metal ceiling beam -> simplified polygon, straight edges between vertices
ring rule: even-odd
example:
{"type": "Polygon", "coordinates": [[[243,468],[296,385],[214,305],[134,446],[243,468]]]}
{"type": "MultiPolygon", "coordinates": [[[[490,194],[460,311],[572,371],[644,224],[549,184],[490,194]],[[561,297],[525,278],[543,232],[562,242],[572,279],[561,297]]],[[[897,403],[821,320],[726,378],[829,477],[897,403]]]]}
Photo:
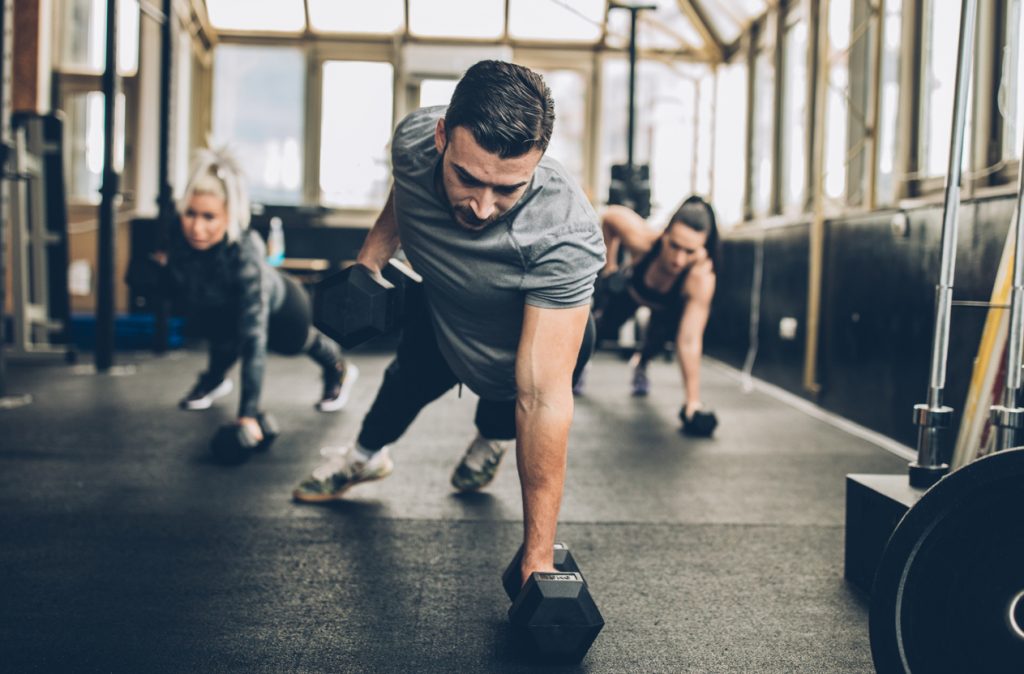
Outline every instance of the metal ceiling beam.
{"type": "Polygon", "coordinates": [[[725,60],[725,47],[708,20],[706,14],[696,0],[677,0],[678,7],[687,17],[701,36],[705,44],[705,50],[717,63],[725,60]]]}

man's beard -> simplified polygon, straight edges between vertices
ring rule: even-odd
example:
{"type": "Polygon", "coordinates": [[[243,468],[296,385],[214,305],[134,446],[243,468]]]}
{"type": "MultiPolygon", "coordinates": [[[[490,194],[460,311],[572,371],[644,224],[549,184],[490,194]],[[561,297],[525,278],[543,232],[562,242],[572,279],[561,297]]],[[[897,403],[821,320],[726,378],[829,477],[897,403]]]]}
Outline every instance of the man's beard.
{"type": "Polygon", "coordinates": [[[502,214],[496,212],[491,216],[483,220],[476,217],[471,208],[460,206],[452,206],[453,219],[459,224],[465,228],[475,231],[482,230],[498,220],[502,214]]]}

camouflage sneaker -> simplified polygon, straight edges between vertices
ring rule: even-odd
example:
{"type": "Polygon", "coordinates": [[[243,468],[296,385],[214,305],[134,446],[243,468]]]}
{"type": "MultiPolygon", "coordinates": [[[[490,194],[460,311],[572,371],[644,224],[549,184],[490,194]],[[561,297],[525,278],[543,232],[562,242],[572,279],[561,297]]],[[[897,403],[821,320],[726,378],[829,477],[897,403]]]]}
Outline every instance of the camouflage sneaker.
{"type": "Polygon", "coordinates": [[[392,473],[393,465],[387,446],[376,452],[366,461],[357,456],[351,447],[326,447],[321,450],[321,455],[326,458],[325,462],[315,469],[293,492],[293,499],[300,502],[315,503],[340,500],[349,488],[362,482],[383,479],[392,473]]]}
{"type": "Polygon", "coordinates": [[[511,440],[489,440],[483,437],[478,433],[467,449],[465,454],[453,473],[451,479],[451,483],[458,491],[469,491],[481,489],[490,483],[493,479],[503,456],[512,442],[511,440]]]}

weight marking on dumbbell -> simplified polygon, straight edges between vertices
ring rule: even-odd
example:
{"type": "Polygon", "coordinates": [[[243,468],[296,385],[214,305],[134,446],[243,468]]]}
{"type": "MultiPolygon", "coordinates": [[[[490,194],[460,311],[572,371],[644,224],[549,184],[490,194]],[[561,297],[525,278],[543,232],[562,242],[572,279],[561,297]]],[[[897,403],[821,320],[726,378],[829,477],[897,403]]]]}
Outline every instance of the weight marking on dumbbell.
{"type": "Polygon", "coordinates": [[[538,575],[541,579],[557,581],[576,580],[578,579],[578,575],[573,573],[568,574],[562,573],[538,573],[538,575]]]}
{"type": "Polygon", "coordinates": [[[1008,624],[1017,637],[1024,640],[1024,624],[1022,624],[1024,616],[1024,590],[1020,590],[1010,602],[1007,617],[1008,624]]]}

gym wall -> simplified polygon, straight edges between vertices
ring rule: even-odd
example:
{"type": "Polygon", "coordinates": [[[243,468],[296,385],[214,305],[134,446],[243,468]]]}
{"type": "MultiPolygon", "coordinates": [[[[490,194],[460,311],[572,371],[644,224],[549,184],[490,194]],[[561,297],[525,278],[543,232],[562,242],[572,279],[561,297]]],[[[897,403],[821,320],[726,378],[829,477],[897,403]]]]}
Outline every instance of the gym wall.
{"type": "MultiPolygon", "coordinates": [[[[757,247],[763,238],[764,254],[758,349],[752,375],[814,401],[831,411],[913,447],[916,443],[916,428],[911,421],[913,404],[926,402],[933,331],[935,285],[938,279],[942,208],[941,202],[903,210],[910,222],[905,235],[893,230],[891,210],[827,221],[818,354],[818,380],[822,388],[816,399],[803,388],[809,235],[809,224],[736,228],[723,238],[718,288],[705,341],[707,354],[741,369],[749,346],[750,307],[757,247]],[[794,316],[799,324],[793,340],[780,337],[780,319],[794,316]]],[[[954,300],[989,301],[1014,206],[1013,195],[965,200],[961,208],[954,300]]],[[[954,306],[952,312],[945,404],[955,408],[954,428],[943,436],[947,453],[952,450],[987,311],[983,308],[954,306]]]]}

